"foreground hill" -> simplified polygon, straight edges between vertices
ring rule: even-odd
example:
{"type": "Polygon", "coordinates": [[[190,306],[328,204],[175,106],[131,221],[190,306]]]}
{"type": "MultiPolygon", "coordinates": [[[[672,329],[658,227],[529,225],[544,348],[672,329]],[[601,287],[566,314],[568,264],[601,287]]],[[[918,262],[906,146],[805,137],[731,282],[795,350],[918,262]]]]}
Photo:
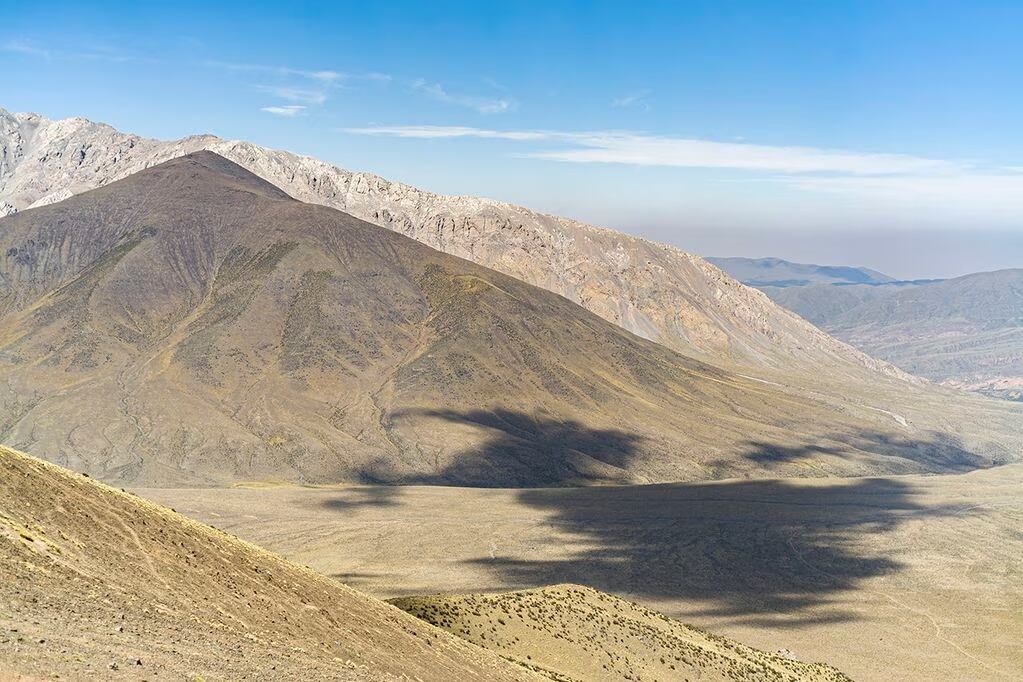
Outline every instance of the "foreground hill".
{"type": "Polygon", "coordinates": [[[0,431],[3,441],[104,479],[150,485],[206,485],[253,479],[325,482],[352,480],[518,486],[571,484],[589,481],[659,481],[773,473],[792,475],[895,473],[956,470],[1010,461],[1019,453],[1018,411],[993,409],[916,389],[918,410],[935,410],[931,400],[962,410],[956,423],[937,409],[933,421],[850,400],[844,403],[711,367],[628,333],[567,300],[326,207],[300,203],[232,162],[200,151],[70,199],[0,219],[0,399],[0,431]]]}
{"type": "Polygon", "coordinates": [[[59,201],[175,157],[206,148],[236,162],[301,201],[329,206],[411,237],[441,251],[465,258],[561,295],[629,331],[683,353],[722,366],[734,365],[763,373],[780,374],[819,388],[823,376],[841,383],[873,384],[880,374],[906,379],[901,372],[832,339],[754,290],[744,286],[699,257],[676,248],[497,201],[468,196],[441,196],[369,174],[349,171],[318,160],[206,135],[167,142],[142,138],[79,118],[54,121],[32,114],[12,114],[0,109],[0,215],[59,201]]]}
{"type": "Polygon", "coordinates": [[[783,287],[804,286],[812,284],[880,284],[896,281],[882,273],[864,267],[830,266],[796,263],[776,258],[764,258],[756,259],[731,257],[729,258],[707,258],[706,260],[743,283],[758,288],[766,286],[783,287]]]}
{"type": "Polygon", "coordinates": [[[773,299],[843,340],[873,355],[889,361],[912,373],[949,385],[1007,398],[1023,399],[1023,270],[1017,269],[975,274],[938,282],[877,286],[821,286],[765,290],[773,299]]]}
{"type": "Polygon", "coordinates": [[[769,654],[688,626],[633,603],[579,585],[560,585],[547,588],[510,593],[398,598],[390,602],[417,617],[559,682],[586,680],[670,680],[693,679],[712,681],[786,682],[811,681],[847,682],[848,678],[830,666],[796,661],[776,654],[769,654]]]}
{"type": "Polygon", "coordinates": [[[429,680],[532,680],[530,673],[365,595],[209,527],[188,520],[170,510],[0,446],[0,679],[14,672],[38,678],[160,679],[429,680]]]}

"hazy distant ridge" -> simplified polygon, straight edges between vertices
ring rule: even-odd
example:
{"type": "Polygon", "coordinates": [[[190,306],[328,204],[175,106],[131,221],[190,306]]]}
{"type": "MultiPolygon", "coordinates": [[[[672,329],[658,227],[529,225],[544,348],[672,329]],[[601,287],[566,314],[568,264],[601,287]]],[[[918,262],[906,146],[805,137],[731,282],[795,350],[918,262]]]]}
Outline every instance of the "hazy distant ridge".
{"type": "Polygon", "coordinates": [[[814,286],[763,289],[774,300],[843,340],[871,354],[894,363],[911,372],[938,382],[1001,397],[1023,400],[1023,268],[974,274],[947,280],[880,285],[814,286]]]}
{"type": "Polygon", "coordinates": [[[767,286],[787,287],[792,286],[803,286],[815,283],[840,284],[876,284],[894,282],[895,278],[867,268],[843,266],[832,266],[796,263],[776,258],[763,258],[757,259],[730,257],[723,258],[707,257],[707,261],[715,265],[745,284],[756,287],[767,286]]]}

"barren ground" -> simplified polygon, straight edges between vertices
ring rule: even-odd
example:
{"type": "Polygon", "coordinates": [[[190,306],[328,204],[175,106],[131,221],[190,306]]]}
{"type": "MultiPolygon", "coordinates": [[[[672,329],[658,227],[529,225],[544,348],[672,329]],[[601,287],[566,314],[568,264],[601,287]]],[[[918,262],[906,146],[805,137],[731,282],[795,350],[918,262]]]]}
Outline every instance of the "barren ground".
{"type": "Polygon", "coordinates": [[[804,661],[826,661],[857,680],[928,679],[1013,680],[1023,675],[1023,495],[1023,466],[1016,465],[961,475],[850,479],[750,481],[568,489],[523,490],[372,486],[325,488],[259,486],[232,489],[146,490],[138,492],[378,596],[498,591],[572,582],[622,595],[668,615],[770,652],[785,648],[804,661]]]}

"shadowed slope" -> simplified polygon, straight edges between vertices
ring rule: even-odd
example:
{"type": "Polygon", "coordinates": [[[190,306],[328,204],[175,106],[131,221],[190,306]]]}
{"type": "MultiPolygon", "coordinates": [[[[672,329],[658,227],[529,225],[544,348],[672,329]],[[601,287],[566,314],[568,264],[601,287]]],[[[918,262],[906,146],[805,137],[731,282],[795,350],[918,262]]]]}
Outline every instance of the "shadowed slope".
{"type": "MultiPolygon", "coordinates": [[[[21,212],[0,221],[0,406],[2,441],[103,478],[156,485],[199,484],[269,478],[303,481],[376,480],[517,486],[560,485],[591,481],[659,481],[759,474],[804,475],[960,470],[1010,460],[1021,437],[1008,410],[957,421],[891,413],[853,398],[842,400],[722,371],[631,335],[563,298],[330,209],[297,202],[220,156],[201,151],[51,206],[21,212]],[[801,456],[766,464],[741,456],[751,439],[801,456]]],[[[931,409],[937,395],[920,393],[920,410],[931,409]]]]}
{"type": "Polygon", "coordinates": [[[443,682],[453,679],[531,679],[531,675],[387,605],[209,527],[188,520],[174,512],[0,446],[0,633],[0,677],[10,670],[40,676],[99,677],[103,679],[341,679],[348,680],[427,679],[443,682]]]}

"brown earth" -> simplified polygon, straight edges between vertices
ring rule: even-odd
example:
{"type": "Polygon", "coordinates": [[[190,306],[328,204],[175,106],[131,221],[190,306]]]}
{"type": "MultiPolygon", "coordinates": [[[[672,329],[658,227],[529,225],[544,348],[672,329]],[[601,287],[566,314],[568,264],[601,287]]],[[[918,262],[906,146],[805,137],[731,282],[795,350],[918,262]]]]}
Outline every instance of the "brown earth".
{"type": "Polygon", "coordinates": [[[1011,461],[1021,452],[1020,406],[954,397],[892,379],[879,403],[854,392],[840,397],[721,370],[635,336],[558,296],[331,209],[300,203],[232,162],[202,151],[53,205],[20,212],[0,222],[0,441],[108,481],[152,485],[207,485],[254,479],[317,482],[357,481],[520,486],[684,480],[733,476],[856,474],[960,470],[1011,461]],[[882,405],[898,395],[912,411],[895,412],[882,405]]]}
{"type": "Polygon", "coordinates": [[[768,652],[786,649],[802,661],[825,661],[857,680],[971,680],[1014,681],[1023,678],[1023,532],[1023,464],[958,475],[847,479],[737,480],[701,483],[568,489],[492,490],[421,486],[289,487],[138,491],[216,525],[380,597],[501,592],[571,582],[628,598],[656,611],[768,652]]]}
{"type": "Polygon", "coordinates": [[[99,677],[103,679],[338,679],[527,680],[532,675],[379,601],[208,526],[191,521],[170,510],[31,457],[0,447],[0,670],[40,677],[99,677]]]}

